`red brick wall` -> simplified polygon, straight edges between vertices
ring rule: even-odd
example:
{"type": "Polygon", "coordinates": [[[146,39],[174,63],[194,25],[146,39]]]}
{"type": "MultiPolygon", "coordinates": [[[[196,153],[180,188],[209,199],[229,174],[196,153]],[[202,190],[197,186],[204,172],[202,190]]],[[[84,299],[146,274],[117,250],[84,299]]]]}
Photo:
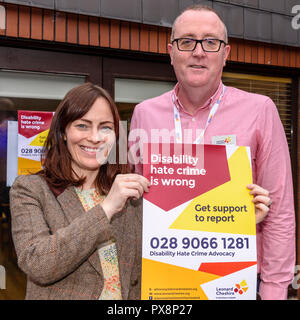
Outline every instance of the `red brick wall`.
{"type": "MultiPolygon", "coordinates": [[[[146,52],[161,54],[167,54],[167,45],[169,41],[171,31],[170,28],[140,24],[136,23],[81,15],[61,12],[55,12],[50,10],[44,9],[21,6],[10,4],[3,4],[6,8],[6,30],[0,30],[0,37],[4,36],[18,38],[62,42],[81,45],[146,52]]],[[[248,63],[261,64],[296,68],[300,68],[300,48],[268,44],[252,41],[230,38],[231,52],[229,57],[229,61],[248,63]]]]}

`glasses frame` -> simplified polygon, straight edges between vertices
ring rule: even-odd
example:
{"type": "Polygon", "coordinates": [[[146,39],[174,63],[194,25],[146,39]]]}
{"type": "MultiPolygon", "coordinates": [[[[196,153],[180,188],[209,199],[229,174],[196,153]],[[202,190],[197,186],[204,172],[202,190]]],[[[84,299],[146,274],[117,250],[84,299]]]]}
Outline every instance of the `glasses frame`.
{"type": "Polygon", "coordinates": [[[183,38],[177,38],[175,39],[171,42],[173,46],[174,41],[175,42],[176,42],[178,50],[180,51],[191,52],[195,50],[199,42],[201,45],[201,47],[204,52],[219,52],[219,51],[223,42],[225,47],[228,44],[224,41],[219,39],[213,38],[209,38],[201,39],[201,40],[185,37],[181,37],[183,38]],[[219,48],[216,50],[205,50],[202,43],[203,42],[208,40],[216,40],[220,41],[219,48]],[[191,40],[195,41],[195,44],[193,49],[185,50],[180,49],[179,46],[178,41],[184,39],[191,40]]]}

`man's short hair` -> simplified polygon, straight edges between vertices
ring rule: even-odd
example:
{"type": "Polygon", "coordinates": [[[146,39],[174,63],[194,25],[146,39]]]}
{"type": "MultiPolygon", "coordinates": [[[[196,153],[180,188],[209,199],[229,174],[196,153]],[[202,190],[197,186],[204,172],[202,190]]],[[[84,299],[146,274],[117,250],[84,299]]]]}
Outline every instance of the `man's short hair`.
{"type": "Polygon", "coordinates": [[[224,41],[227,43],[228,43],[228,35],[227,28],[224,22],[218,13],[212,8],[208,6],[199,4],[196,4],[189,6],[182,11],[176,18],[173,23],[171,35],[171,41],[174,41],[175,25],[178,19],[184,12],[189,11],[209,11],[215,13],[218,17],[222,23],[224,27],[225,37],[224,41]]]}

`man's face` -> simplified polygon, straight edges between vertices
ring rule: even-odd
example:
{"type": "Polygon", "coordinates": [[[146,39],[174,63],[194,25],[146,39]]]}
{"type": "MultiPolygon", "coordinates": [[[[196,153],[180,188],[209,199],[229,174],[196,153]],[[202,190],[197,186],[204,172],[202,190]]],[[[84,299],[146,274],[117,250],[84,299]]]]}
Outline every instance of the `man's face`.
{"type": "MultiPolygon", "coordinates": [[[[218,52],[204,52],[199,42],[194,51],[190,52],[184,51],[179,51],[175,42],[173,44],[169,44],[169,52],[171,59],[171,64],[173,65],[179,84],[187,89],[190,88],[206,88],[210,89],[218,86],[221,78],[222,72],[224,66],[230,50],[230,47],[223,44],[218,52]]],[[[213,38],[225,41],[225,35],[224,26],[216,14],[209,11],[196,11],[190,10],[183,13],[176,21],[174,33],[174,39],[184,37],[196,39],[200,40],[206,38],[213,38]]]]}

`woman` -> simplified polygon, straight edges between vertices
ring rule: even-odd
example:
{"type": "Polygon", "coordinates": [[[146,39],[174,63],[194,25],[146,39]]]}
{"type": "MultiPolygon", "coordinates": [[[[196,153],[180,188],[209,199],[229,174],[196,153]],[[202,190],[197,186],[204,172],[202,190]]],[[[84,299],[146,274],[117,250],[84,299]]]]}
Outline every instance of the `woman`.
{"type": "Polygon", "coordinates": [[[26,273],[28,278],[26,299],[138,299],[140,294],[141,240],[141,202],[126,202],[130,198],[140,198],[143,192],[148,190],[148,179],[136,174],[130,174],[126,165],[104,163],[114,144],[118,150],[119,126],[119,116],[115,105],[109,95],[102,89],[91,84],[85,84],[71,90],[59,105],[52,122],[46,145],[46,155],[44,161],[44,170],[38,174],[18,177],[11,190],[12,230],[19,266],[26,273]]]}
{"type": "MultiPolygon", "coordinates": [[[[20,267],[28,276],[26,299],[140,299],[141,251],[141,203],[138,199],[149,190],[149,181],[142,176],[129,173],[127,165],[118,165],[119,125],[119,117],[117,109],[110,96],[100,87],[87,83],[71,90],[60,104],[53,119],[45,147],[46,153],[43,165],[45,169],[37,174],[18,177],[11,189],[11,204],[13,237],[20,267]],[[107,158],[113,153],[117,160],[107,158]]],[[[266,205],[270,200],[265,190],[253,184],[250,188],[257,206],[257,222],[266,216],[268,209],[266,205]]]]}

